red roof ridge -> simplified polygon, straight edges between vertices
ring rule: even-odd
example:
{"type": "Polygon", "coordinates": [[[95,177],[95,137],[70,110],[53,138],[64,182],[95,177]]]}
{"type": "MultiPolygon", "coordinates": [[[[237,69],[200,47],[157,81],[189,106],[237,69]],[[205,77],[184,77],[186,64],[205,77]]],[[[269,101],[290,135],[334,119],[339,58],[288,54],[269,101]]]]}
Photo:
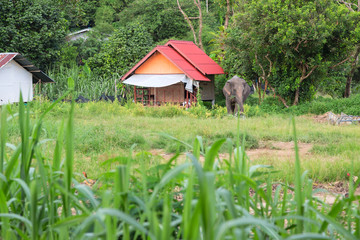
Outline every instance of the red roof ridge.
{"type": "Polygon", "coordinates": [[[122,81],[129,77],[134,71],[138,68],[157,51],[158,52],[160,53],[181,70],[183,71],[185,75],[191,79],[203,81],[211,81],[199,71],[180,54],[174,49],[169,46],[162,45],[158,45],[143,58],[132,68],[121,78],[122,81]],[[179,58],[177,59],[181,61],[181,64],[177,63],[174,58],[179,58]],[[169,51],[171,52],[166,52],[169,51]],[[171,55],[173,56],[168,56],[171,55]]]}
{"type": "Polygon", "coordinates": [[[181,55],[189,62],[198,70],[203,74],[224,74],[224,70],[212,59],[202,50],[195,44],[191,41],[175,40],[170,40],[164,45],[169,46],[170,46],[174,49],[181,55]],[[184,49],[184,45],[188,45],[190,47],[185,48],[184,49]],[[177,46],[179,45],[183,45],[181,47],[177,46]],[[190,51],[192,53],[190,53],[186,51],[190,51]]]}
{"type": "Polygon", "coordinates": [[[18,55],[18,53],[0,53],[0,69],[4,66],[6,65],[18,55]]]}

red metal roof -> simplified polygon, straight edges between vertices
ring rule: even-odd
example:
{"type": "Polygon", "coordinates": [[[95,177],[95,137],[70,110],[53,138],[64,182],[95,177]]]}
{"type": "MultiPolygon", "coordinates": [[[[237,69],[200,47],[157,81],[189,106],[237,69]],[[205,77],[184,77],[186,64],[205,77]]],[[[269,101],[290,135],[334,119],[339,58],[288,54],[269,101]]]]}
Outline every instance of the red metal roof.
{"type": "Polygon", "coordinates": [[[163,55],[176,66],[181,70],[191,79],[199,81],[211,81],[199,71],[182,56],[176,51],[172,48],[168,46],[157,46],[150,52],[141,60],[128,72],[121,78],[121,80],[125,80],[127,78],[139,67],[149,58],[153,55],[156,51],[161,53],[163,55]]]}
{"type": "Polygon", "coordinates": [[[216,74],[224,74],[224,70],[213,60],[203,51],[192,42],[190,41],[170,40],[164,45],[167,46],[171,46],[188,61],[203,74],[209,75],[216,74]]]}
{"type": "Polygon", "coordinates": [[[191,79],[199,81],[211,81],[204,75],[224,74],[223,69],[204,52],[193,43],[194,42],[188,41],[170,40],[163,46],[158,46],[149,53],[141,60],[128,72],[120,80],[124,80],[134,73],[137,68],[139,67],[149,58],[157,51],[164,55],[164,56],[180,69],[191,79]]]}
{"type": "Polygon", "coordinates": [[[54,81],[38,68],[20,54],[18,53],[0,53],[0,69],[7,64],[12,60],[14,60],[26,70],[32,74],[33,78],[33,83],[36,83],[40,81],[43,82],[54,82],[54,81]]]}
{"type": "Polygon", "coordinates": [[[0,53],[0,69],[12,60],[18,53],[0,53]]]}
{"type": "Polygon", "coordinates": [[[180,69],[191,79],[199,81],[209,81],[211,80],[207,78],[192,65],[182,56],[180,54],[170,47],[166,46],[158,46],[157,48],[159,52],[163,54],[166,57],[180,69]]]}

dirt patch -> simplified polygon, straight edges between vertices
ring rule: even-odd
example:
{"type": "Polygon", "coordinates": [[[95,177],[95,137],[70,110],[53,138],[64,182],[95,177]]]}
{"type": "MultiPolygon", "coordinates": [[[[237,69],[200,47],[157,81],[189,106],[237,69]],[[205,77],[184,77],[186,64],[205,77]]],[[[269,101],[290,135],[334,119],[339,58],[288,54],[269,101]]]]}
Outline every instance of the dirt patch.
{"type": "MultiPolygon", "coordinates": [[[[255,160],[261,158],[272,156],[276,156],[277,158],[286,160],[294,158],[294,142],[286,142],[268,141],[266,142],[260,142],[260,147],[256,149],[251,149],[246,151],[246,153],[250,158],[251,160],[255,160]]],[[[298,147],[300,158],[310,155],[313,145],[309,143],[303,143],[299,142],[298,147]]],[[[162,157],[166,161],[170,160],[174,155],[173,153],[167,153],[162,149],[153,149],[149,151],[152,155],[162,157]]],[[[227,153],[220,153],[219,155],[220,159],[227,159],[230,155],[227,153]]],[[[181,154],[179,157],[179,161],[185,159],[185,154],[181,154]]],[[[200,161],[204,160],[201,157],[200,161]]]]}
{"type": "Polygon", "coordinates": [[[315,115],[311,116],[312,119],[317,122],[322,123],[328,123],[329,121],[329,112],[328,112],[326,113],[325,113],[321,115],[315,115]]]}
{"type": "MultiPolygon", "coordinates": [[[[280,159],[293,159],[294,157],[294,150],[295,152],[294,143],[292,142],[281,142],[269,141],[267,142],[260,142],[260,148],[247,150],[246,153],[250,158],[251,160],[255,160],[260,158],[272,156],[275,156],[280,159]]],[[[300,157],[301,158],[307,156],[311,154],[310,152],[313,146],[312,144],[308,143],[300,143],[299,141],[298,145],[298,149],[300,157]]]]}

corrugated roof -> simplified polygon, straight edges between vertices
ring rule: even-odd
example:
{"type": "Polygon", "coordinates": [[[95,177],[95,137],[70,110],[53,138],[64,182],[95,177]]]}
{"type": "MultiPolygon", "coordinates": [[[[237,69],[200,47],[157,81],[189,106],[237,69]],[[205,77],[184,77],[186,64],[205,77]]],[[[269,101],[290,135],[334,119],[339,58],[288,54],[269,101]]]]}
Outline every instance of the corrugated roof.
{"type": "Polygon", "coordinates": [[[0,69],[13,59],[17,54],[18,53],[0,53],[0,69]]]}
{"type": "Polygon", "coordinates": [[[170,47],[166,46],[158,46],[157,48],[159,52],[163,54],[166,57],[180,69],[191,79],[199,81],[209,81],[211,80],[207,78],[192,65],[182,56],[180,54],[170,47]]]}
{"type": "Polygon", "coordinates": [[[210,79],[209,79],[200,72],[192,65],[182,56],[172,48],[168,46],[157,46],[150,52],[141,60],[128,72],[120,79],[123,80],[127,78],[139,67],[149,58],[156,52],[160,52],[163,55],[176,66],[181,70],[191,79],[199,81],[210,81],[210,79]]]}
{"type": "Polygon", "coordinates": [[[12,60],[16,61],[16,62],[33,75],[33,83],[38,83],[41,79],[41,82],[54,82],[54,80],[49,77],[43,72],[24,57],[21,54],[17,53],[0,53],[0,69],[12,60]]]}
{"type": "Polygon", "coordinates": [[[203,51],[192,42],[190,41],[170,40],[164,45],[167,46],[171,46],[204,75],[220,74],[224,74],[224,70],[213,60],[203,51]]]}

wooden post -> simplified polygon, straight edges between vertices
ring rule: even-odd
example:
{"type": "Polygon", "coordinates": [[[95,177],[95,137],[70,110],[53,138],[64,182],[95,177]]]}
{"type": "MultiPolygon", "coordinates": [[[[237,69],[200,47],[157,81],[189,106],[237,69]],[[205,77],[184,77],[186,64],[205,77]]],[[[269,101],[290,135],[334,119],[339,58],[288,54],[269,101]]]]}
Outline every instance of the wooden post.
{"type": "Polygon", "coordinates": [[[157,88],[154,88],[154,106],[156,104],[157,106],[157,88]]]}
{"type": "Polygon", "coordinates": [[[136,94],[136,86],[134,86],[134,100],[136,104],[137,100],[136,97],[137,99],[136,94]]]}
{"type": "Polygon", "coordinates": [[[117,78],[115,78],[115,99],[117,96],[117,78]]]}

